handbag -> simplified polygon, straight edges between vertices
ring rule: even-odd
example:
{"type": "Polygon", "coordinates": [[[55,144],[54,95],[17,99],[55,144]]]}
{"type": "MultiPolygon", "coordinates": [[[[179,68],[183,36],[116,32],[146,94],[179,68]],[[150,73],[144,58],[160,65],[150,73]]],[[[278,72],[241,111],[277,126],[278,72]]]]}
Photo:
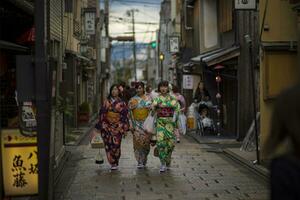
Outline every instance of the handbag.
{"type": "Polygon", "coordinates": [[[104,148],[104,143],[100,134],[95,131],[94,132],[92,138],[90,142],[91,146],[91,148],[96,149],[104,148]]]}
{"type": "Polygon", "coordinates": [[[186,116],[182,113],[180,115],[179,113],[178,127],[184,136],[185,135],[186,135],[187,124],[187,120],[186,116]]]}
{"type": "Polygon", "coordinates": [[[155,129],[155,117],[150,114],[149,114],[147,118],[145,120],[143,124],[143,128],[146,132],[150,133],[154,133],[155,129]]]}

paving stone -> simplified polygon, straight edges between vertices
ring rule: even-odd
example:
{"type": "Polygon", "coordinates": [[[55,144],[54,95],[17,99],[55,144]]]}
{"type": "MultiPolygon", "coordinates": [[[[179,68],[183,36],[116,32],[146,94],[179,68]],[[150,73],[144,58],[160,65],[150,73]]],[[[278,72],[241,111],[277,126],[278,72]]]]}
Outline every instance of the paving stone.
{"type": "MultiPolygon", "coordinates": [[[[132,147],[132,138],[129,134],[123,141],[119,170],[115,172],[110,172],[105,156],[105,163],[101,165],[95,164],[94,158],[98,151],[90,148],[88,143],[84,144],[72,149],[72,157],[66,165],[62,180],[57,186],[56,191],[56,199],[74,200],[78,199],[85,200],[94,199],[98,200],[107,199],[134,200],[135,199],[148,200],[178,200],[186,199],[191,200],[195,199],[200,200],[232,200],[243,199],[248,200],[268,199],[269,193],[268,185],[255,175],[241,166],[237,165],[225,158],[222,154],[209,152],[206,151],[208,147],[202,144],[198,144],[187,136],[181,139],[181,143],[176,145],[175,150],[172,156],[172,163],[171,170],[161,174],[158,172],[160,164],[158,158],[153,156],[153,149],[151,149],[148,160],[147,168],[142,170],[137,169],[132,147]]],[[[105,151],[101,150],[103,155],[105,151]]]]}

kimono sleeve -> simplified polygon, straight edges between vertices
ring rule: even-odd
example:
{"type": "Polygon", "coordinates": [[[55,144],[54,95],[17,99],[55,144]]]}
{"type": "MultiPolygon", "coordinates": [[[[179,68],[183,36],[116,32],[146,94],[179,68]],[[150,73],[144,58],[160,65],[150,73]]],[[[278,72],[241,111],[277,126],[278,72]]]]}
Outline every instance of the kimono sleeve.
{"type": "Polygon", "coordinates": [[[108,111],[109,102],[110,101],[106,100],[101,107],[99,111],[98,121],[95,126],[95,127],[97,130],[101,130],[102,126],[103,120],[108,111]]]}
{"type": "Polygon", "coordinates": [[[123,127],[123,131],[125,132],[129,130],[129,115],[128,108],[125,102],[120,103],[122,104],[122,109],[120,113],[121,115],[121,122],[123,127]]]}

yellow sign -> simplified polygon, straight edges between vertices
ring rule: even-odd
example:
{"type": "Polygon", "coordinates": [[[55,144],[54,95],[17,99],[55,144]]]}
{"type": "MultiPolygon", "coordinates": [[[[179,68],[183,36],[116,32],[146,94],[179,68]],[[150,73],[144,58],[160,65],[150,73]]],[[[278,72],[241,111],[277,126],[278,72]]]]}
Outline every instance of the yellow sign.
{"type": "Polygon", "coordinates": [[[192,117],[188,117],[187,120],[187,125],[188,129],[195,129],[196,128],[195,124],[196,126],[195,120],[196,119],[192,117]]]}
{"type": "Polygon", "coordinates": [[[38,193],[38,173],[37,150],[37,138],[25,136],[21,134],[19,129],[10,129],[8,130],[2,130],[1,136],[2,144],[1,148],[2,150],[3,181],[4,185],[4,191],[6,196],[11,196],[30,195],[38,193]]]}

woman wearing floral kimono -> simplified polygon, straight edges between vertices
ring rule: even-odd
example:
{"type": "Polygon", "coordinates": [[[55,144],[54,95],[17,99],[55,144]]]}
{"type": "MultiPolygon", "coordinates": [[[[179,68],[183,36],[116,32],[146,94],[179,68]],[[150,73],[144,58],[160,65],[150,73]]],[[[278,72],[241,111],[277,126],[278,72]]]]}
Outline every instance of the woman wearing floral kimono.
{"type": "Polygon", "coordinates": [[[168,167],[170,166],[171,162],[171,158],[172,152],[174,148],[176,140],[176,137],[174,133],[175,125],[176,127],[177,118],[180,108],[179,104],[175,97],[169,94],[168,81],[163,81],[158,84],[158,89],[160,93],[158,97],[153,100],[152,106],[153,110],[156,115],[156,134],[157,140],[156,144],[159,158],[161,163],[160,172],[165,172],[168,167]]]}
{"type": "Polygon", "coordinates": [[[136,159],[138,163],[137,166],[138,169],[144,168],[147,162],[147,157],[149,153],[150,149],[150,143],[151,135],[150,133],[146,133],[143,129],[143,124],[148,115],[151,104],[151,100],[149,96],[145,95],[144,83],[140,82],[138,82],[135,86],[137,93],[138,94],[131,98],[128,104],[128,105],[130,112],[130,126],[133,133],[133,145],[135,156],[136,159]]]}
{"type": "Polygon", "coordinates": [[[119,90],[117,85],[111,85],[110,92],[108,98],[104,101],[103,105],[100,110],[99,115],[99,120],[95,127],[101,134],[103,140],[108,161],[111,166],[111,170],[118,170],[119,159],[121,155],[121,146],[122,136],[125,134],[129,127],[128,116],[128,110],[125,102],[120,99],[119,94],[119,90]]]}

